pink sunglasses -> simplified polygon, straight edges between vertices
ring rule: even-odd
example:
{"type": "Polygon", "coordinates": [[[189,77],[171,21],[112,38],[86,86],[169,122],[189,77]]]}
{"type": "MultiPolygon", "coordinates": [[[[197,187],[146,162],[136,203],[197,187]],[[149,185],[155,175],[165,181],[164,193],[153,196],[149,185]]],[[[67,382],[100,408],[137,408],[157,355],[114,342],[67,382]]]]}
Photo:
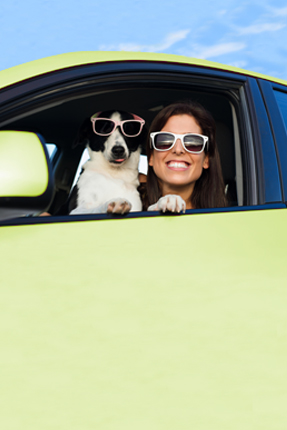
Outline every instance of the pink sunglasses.
{"type": "Polygon", "coordinates": [[[94,133],[101,136],[109,136],[116,130],[119,125],[124,136],[130,137],[134,137],[138,136],[141,132],[144,124],[145,124],[145,120],[134,114],[132,114],[134,119],[121,121],[115,121],[111,119],[107,118],[102,118],[99,116],[102,112],[97,112],[99,113],[94,114],[90,119],[92,123],[94,133]]]}

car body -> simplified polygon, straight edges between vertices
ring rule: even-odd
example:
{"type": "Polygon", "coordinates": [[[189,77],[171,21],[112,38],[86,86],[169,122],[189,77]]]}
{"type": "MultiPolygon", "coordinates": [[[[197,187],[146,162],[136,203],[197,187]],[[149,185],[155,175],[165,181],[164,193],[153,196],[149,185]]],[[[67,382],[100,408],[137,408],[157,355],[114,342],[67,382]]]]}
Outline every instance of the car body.
{"type": "Polygon", "coordinates": [[[286,328],[287,280],[285,260],[287,254],[286,207],[287,179],[287,82],[250,72],[206,61],[172,55],[116,52],[79,52],[43,59],[0,72],[0,147],[9,147],[7,136],[20,148],[24,133],[31,133],[41,153],[25,145],[29,157],[19,156],[20,150],[11,150],[0,166],[3,172],[7,170],[14,179],[23,158],[23,170],[11,191],[4,184],[0,195],[1,315],[1,376],[3,412],[0,419],[1,428],[122,429],[284,429],[287,421],[286,328]],[[68,197],[82,156],[83,148],[71,147],[82,119],[100,110],[111,108],[126,110],[137,114],[149,123],[163,106],[184,97],[200,101],[214,116],[217,126],[217,139],[230,206],[226,208],[191,210],[179,215],[142,212],[125,215],[37,216],[39,211],[47,210],[54,215],[68,197]],[[24,189],[19,186],[34,168],[24,158],[37,162],[45,163],[24,189]],[[46,144],[52,144],[53,154],[48,157],[46,144]],[[31,191],[41,179],[42,188],[31,191]]]}

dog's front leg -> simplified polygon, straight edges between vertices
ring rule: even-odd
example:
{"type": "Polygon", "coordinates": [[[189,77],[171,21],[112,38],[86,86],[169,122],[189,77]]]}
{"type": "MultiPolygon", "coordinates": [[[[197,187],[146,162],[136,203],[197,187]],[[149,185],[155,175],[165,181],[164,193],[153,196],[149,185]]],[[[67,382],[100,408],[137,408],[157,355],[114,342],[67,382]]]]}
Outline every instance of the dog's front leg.
{"type": "Polygon", "coordinates": [[[95,208],[91,208],[83,207],[80,206],[71,211],[70,214],[71,215],[89,214],[102,213],[124,214],[130,212],[132,206],[130,202],[128,200],[119,198],[117,199],[113,199],[95,208]]]}
{"type": "Polygon", "coordinates": [[[160,211],[164,213],[166,212],[170,212],[179,213],[182,211],[184,214],[186,209],[186,204],[184,200],[178,195],[173,195],[169,194],[169,195],[164,196],[159,199],[158,202],[148,207],[148,211],[160,211]]]}
{"type": "Polygon", "coordinates": [[[106,212],[108,213],[121,214],[125,214],[131,211],[132,206],[130,202],[128,200],[122,199],[118,198],[120,199],[115,199],[110,201],[106,203],[107,207],[106,212]]]}

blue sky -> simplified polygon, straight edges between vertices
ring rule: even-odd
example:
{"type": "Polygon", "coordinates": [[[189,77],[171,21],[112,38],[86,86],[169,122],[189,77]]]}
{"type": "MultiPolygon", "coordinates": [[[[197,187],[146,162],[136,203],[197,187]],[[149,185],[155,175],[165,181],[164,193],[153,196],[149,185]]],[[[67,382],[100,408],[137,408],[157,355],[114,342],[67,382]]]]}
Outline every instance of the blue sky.
{"type": "Polygon", "coordinates": [[[141,0],[110,0],[106,1],[90,0],[0,0],[0,70],[40,58],[73,51],[108,50],[121,50],[155,52],[160,52],[183,55],[206,59],[255,71],[287,80],[287,2],[282,0],[196,0],[141,0]]]}

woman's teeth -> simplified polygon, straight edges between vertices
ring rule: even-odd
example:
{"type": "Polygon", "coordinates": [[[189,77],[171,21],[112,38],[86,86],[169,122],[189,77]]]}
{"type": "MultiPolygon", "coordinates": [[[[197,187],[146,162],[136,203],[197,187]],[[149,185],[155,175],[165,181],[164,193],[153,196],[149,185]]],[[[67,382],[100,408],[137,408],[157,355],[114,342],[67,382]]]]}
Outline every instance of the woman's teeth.
{"type": "Polygon", "coordinates": [[[188,163],[182,162],[169,162],[168,165],[169,167],[178,168],[186,168],[188,167],[188,163]]]}

